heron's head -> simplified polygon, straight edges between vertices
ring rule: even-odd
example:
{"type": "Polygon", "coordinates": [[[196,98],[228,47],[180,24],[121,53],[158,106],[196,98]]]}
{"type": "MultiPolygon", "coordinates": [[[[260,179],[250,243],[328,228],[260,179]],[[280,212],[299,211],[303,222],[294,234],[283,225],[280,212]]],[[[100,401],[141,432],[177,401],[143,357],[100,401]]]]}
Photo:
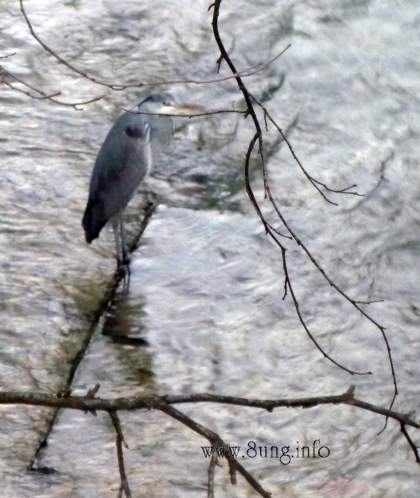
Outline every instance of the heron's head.
{"type": "Polygon", "coordinates": [[[203,112],[205,112],[203,107],[191,104],[180,104],[174,96],[168,92],[162,92],[150,95],[140,102],[137,107],[138,111],[143,112],[147,112],[161,114],[171,114],[175,115],[196,114],[203,112]]]}

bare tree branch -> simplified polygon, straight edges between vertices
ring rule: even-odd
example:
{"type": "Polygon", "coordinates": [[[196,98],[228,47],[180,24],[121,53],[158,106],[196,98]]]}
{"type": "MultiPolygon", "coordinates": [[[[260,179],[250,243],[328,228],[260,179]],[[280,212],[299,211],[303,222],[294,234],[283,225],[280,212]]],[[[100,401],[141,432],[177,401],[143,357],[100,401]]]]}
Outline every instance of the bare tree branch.
{"type": "MultiPolygon", "coordinates": [[[[91,397],[90,390],[87,396],[73,396],[59,397],[42,393],[0,392],[0,405],[11,404],[19,404],[72,409],[91,412],[104,411],[110,414],[117,436],[117,451],[121,480],[121,484],[127,495],[128,483],[126,477],[122,449],[124,439],[116,412],[125,410],[153,409],[162,411],[202,435],[214,445],[225,446],[219,435],[193,421],[184,414],[175,409],[170,405],[185,404],[212,403],[247,407],[267,410],[271,412],[277,408],[309,408],[329,404],[346,405],[377,414],[395,420],[400,425],[401,431],[414,453],[417,463],[420,463],[418,450],[413,440],[406,430],[407,426],[420,430],[420,420],[416,420],[409,414],[401,413],[360,400],[354,397],[354,387],[350,387],[344,394],[299,398],[265,399],[245,398],[202,393],[183,395],[168,395],[147,397],[143,396],[123,398],[108,399],[91,397]]],[[[231,455],[229,460],[231,476],[237,471],[257,490],[254,479],[231,455]]],[[[262,488],[257,492],[266,493],[262,488]]]]}
{"type": "Polygon", "coordinates": [[[339,204],[330,200],[325,193],[321,190],[320,186],[324,188],[328,192],[340,194],[346,194],[358,196],[362,196],[358,192],[350,190],[357,185],[353,185],[340,189],[333,189],[326,184],[316,179],[311,175],[308,172],[301,162],[284,132],[271,115],[265,106],[251,94],[250,95],[253,101],[263,110],[267,129],[267,119],[275,126],[283,140],[287,145],[292,156],[305,176],[323,198],[329,203],[336,206],[339,204]]]}
{"type": "Polygon", "coordinates": [[[262,399],[237,397],[202,393],[183,395],[142,396],[124,397],[109,399],[97,397],[93,398],[86,396],[57,396],[43,393],[11,391],[0,391],[0,405],[14,404],[72,409],[91,412],[96,411],[129,411],[143,409],[159,409],[163,402],[169,405],[188,403],[215,403],[264,409],[270,412],[277,408],[309,408],[322,405],[335,404],[341,404],[354,407],[393,419],[413,428],[420,429],[420,420],[415,420],[411,415],[398,412],[354,398],[353,388],[342,394],[297,398],[262,399]]]}
{"type": "MultiPolygon", "coordinates": [[[[162,404],[159,408],[160,410],[189,428],[207,439],[213,447],[223,447],[227,446],[221,437],[216,433],[205,427],[183,413],[168,404],[162,404]]],[[[236,484],[236,472],[240,473],[255,491],[257,491],[263,498],[271,498],[271,494],[264,489],[260,484],[234,457],[230,452],[226,452],[226,457],[228,461],[231,479],[231,484],[236,484]]]]}
{"type": "Polygon", "coordinates": [[[216,110],[211,110],[204,112],[199,112],[192,114],[178,113],[180,114],[170,113],[157,113],[131,110],[123,108],[124,111],[134,114],[162,116],[181,118],[186,118],[191,119],[191,118],[207,116],[219,114],[242,114],[244,115],[248,112],[245,110],[226,109],[216,110]]]}
{"type": "Polygon", "coordinates": [[[0,83],[1,83],[5,84],[8,88],[12,90],[25,95],[33,99],[38,100],[51,100],[55,97],[61,94],[59,93],[61,92],[55,92],[50,94],[40,95],[36,95],[22,89],[4,80],[3,79],[0,83]]]}
{"type": "Polygon", "coordinates": [[[420,466],[420,461],[419,446],[416,446],[414,442],[410,436],[406,428],[406,426],[402,421],[400,424],[401,431],[406,439],[408,443],[414,454],[417,464],[419,464],[420,466]]]}
{"type": "Polygon", "coordinates": [[[348,210],[350,212],[360,208],[360,206],[366,202],[371,199],[375,192],[381,187],[382,183],[388,181],[385,176],[385,172],[388,165],[393,160],[395,155],[394,151],[391,151],[386,158],[381,161],[379,171],[379,176],[378,180],[376,184],[370,191],[365,194],[363,198],[348,210]]]}
{"type": "MultiPolygon", "coordinates": [[[[360,372],[352,370],[348,368],[342,364],[338,362],[324,351],[320,346],[310,331],[306,323],[300,310],[300,305],[298,300],[295,294],[289,274],[286,255],[286,250],[282,247],[282,256],[283,266],[285,273],[285,286],[290,292],[299,320],[305,331],[318,350],[324,355],[324,357],[334,364],[348,373],[352,375],[370,375],[373,373],[369,371],[360,372]]],[[[286,292],[287,295],[287,289],[286,292]]]]}
{"type": "Polygon", "coordinates": [[[127,449],[122,431],[120,421],[116,411],[108,411],[114,427],[116,434],[116,443],[118,464],[121,482],[119,495],[125,494],[126,498],[132,498],[125,469],[124,457],[123,452],[123,443],[127,449]]]}
{"type": "MultiPolygon", "coordinates": [[[[228,55],[221,39],[218,27],[218,19],[221,0],[217,0],[214,4],[212,21],[214,36],[219,48],[220,52],[231,70],[243,95],[247,105],[248,114],[251,115],[256,130],[255,134],[251,140],[246,154],[245,163],[245,186],[249,198],[265,228],[266,234],[270,236],[280,248],[282,252],[283,267],[285,276],[285,296],[287,287],[291,292],[298,317],[304,329],[317,348],[324,356],[327,359],[350,374],[359,374],[364,375],[370,372],[358,372],[343,365],[335,360],[323,350],[307,326],[300,311],[298,301],[291,289],[291,283],[286,262],[286,249],[281,243],[262,213],[251,186],[249,169],[252,152],[257,142],[259,146],[259,153],[262,163],[264,187],[265,192],[274,206],[274,200],[271,193],[266,172],[263,150],[262,130],[252,102],[252,98],[240,76],[237,73],[235,66],[228,55]]],[[[292,237],[293,235],[286,224],[284,224],[292,237]]],[[[284,223],[283,219],[280,220],[284,223]]]]}
{"type": "MultiPolygon", "coordinates": [[[[418,452],[415,443],[406,430],[406,425],[420,430],[420,421],[413,419],[410,414],[400,413],[354,398],[354,387],[350,387],[347,391],[339,395],[335,395],[288,399],[265,399],[245,398],[202,393],[183,395],[144,396],[110,399],[96,398],[95,394],[98,390],[98,385],[89,390],[86,396],[70,396],[62,397],[41,393],[0,392],[0,405],[11,404],[19,404],[71,409],[91,412],[104,411],[110,415],[116,434],[116,441],[118,464],[120,476],[120,498],[124,492],[127,498],[132,498],[126,474],[123,452],[124,439],[117,411],[135,410],[144,409],[161,411],[207,439],[214,448],[228,447],[220,436],[175,408],[173,405],[187,403],[192,404],[207,403],[233,405],[267,410],[271,412],[275,409],[280,407],[293,408],[300,407],[307,408],[330,404],[341,404],[357,408],[396,420],[399,424],[402,432],[410,447],[414,451],[417,463],[420,463],[418,452]]],[[[226,452],[232,484],[236,483],[236,473],[241,474],[254,490],[266,498],[270,498],[271,494],[264,489],[261,485],[236,459],[231,452],[226,452]]],[[[210,462],[208,472],[208,496],[214,496],[214,463],[210,462]]]]}
{"type": "Polygon", "coordinates": [[[76,110],[80,110],[81,106],[93,103],[103,98],[105,95],[100,95],[84,101],[72,102],[68,102],[55,98],[62,93],[60,92],[54,92],[50,94],[45,93],[43,90],[37,88],[9,71],[0,65],[0,84],[3,83],[9,88],[25,95],[31,98],[41,100],[48,100],[54,103],[62,106],[71,107],[76,110]],[[6,80],[6,77],[10,78],[35,93],[30,92],[17,87],[6,80]]]}
{"type": "Polygon", "coordinates": [[[17,54],[15,53],[17,52],[13,52],[2,56],[0,56],[0,59],[6,59],[11,57],[17,54]]]}
{"type": "MultiPolygon", "coordinates": [[[[150,82],[138,82],[130,84],[126,83],[110,83],[89,74],[85,71],[80,69],[65,59],[47,44],[42,39],[35,30],[26,11],[23,0],[19,0],[20,5],[20,9],[30,33],[40,46],[60,63],[78,75],[98,85],[103,86],[116,91],[121,91],[132,88],[137,88],[151,86],[166,85],[164,86],[183,84],[193,84],[198,85],[219,83],[225,81],[235,78],[237,75],[231,75],[224,77],[210,79],[206,80],[186,79],[178,79],[158,80],[150,82]]],[[[289,44],[277,54],[265,62],[254,65],[244,69],[239,74],[243,77],[250,77],[262,71],[272,64],[288,50],[291,45],[289,44]]]]}
{"type": "MultiPolygon", "coordinates": [[[[398,394],[398,388],[395,370],[389,342],[385,331],[385,327],[378,322],[362,309],[357,300],[351,298],[332,280],[286,220],[279,208],[271,192],[266,173],[263,150],[263,137],[262,130],[252,102],[257,100],[251,95],[226,50],[219,32],[218,22],[220,10],[221,0],[216,0],[211,6],[213,10],[212,22],[214,37],[221,55],[234,75],[238,86],[245,100],[248,112],[252,119],[256,131],[250,142],[245,159],[245,180],[246,188],[249,198],[264,226],[266,232],[275,242],[281,250],[285,277],[285,297],[288,289],[291,293],[295,308],[300,321],[306,332],[319,350],[323,353],[325,357],[344,370],[352,374],[360,373],[349,369],[338,363],[325,353],[309,331],[303,319],[298,302],[291,288],[289,272],[287,267],[286,250],[274,234],[262,213],[251,187],[249,171],[251,156],[256,143],[258,142],[259,148],[258,152],[260,156],[262,164],[265,196],[267,196],[278,217],[294,240],[303,251],[328,283],[365,318],[379,330],[386,347],[394,388],[394,392],[390,404],[391,410],[398,394]]],[[[290,146],[289,148],[293,156],[307,177],[315,187],[328,202],[332,203],[317,186],[320,185],[329,191],[340,193],[349,193],[350,187],[340,190],[334,190],[309,175],[290,146]]],[[[279,126],[277,127],[283,139],[288,143],[287,138],[279,126]]],[[[266,116],[271,119],[265,108],[261,104],[266,116]]],[[[369,372],[360,372],[364,375],[369,372]]]]}

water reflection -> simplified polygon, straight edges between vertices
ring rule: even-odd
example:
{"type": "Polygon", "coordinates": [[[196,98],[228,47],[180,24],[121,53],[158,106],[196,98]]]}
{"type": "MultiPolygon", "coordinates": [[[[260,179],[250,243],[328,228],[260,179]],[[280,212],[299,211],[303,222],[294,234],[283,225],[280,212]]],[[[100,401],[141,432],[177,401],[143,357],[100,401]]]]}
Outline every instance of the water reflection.
{"type": "Polygon", "coordinates": [[[147,338],[142,337],[146,334],[144,332],[143,319],[145,315],[143,309],[143,304],[138,299],[137,305],[134,311],[131,309],[129,299],[129,282],[122,281],[120,290],[115,296],[106,312],[102,333],[110,338],[116,343],[141,346],[148,346],[147,338]]]}

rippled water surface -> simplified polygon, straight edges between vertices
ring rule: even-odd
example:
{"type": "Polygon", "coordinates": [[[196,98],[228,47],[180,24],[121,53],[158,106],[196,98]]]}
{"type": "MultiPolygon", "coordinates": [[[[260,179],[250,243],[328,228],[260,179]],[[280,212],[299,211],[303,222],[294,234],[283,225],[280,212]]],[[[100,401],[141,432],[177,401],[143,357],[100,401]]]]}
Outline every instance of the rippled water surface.
{"type": "MultiPolygon", "coordinates": [[[[303,332],[289,297],[284,302],[281,254],[268,240],[243,190],[243,161],[252,132],[251,124],[234,114],[178,122],[174,141],[126,212],[130,235],[138,234],[147,200],[158,205],[133,256],[129,294],[119,288],[109,304],[114,282],[114,247],[110,229],[89,247],[85,244],[80,222],[86,200],[89,175],[98,149],[114,118],[152,90],[148,88],[114,91],[91,82],[53,61],[29,34],[16,2],[0,1],[1,56],[16,52],[0,64],[18,77],[68,103],[104,97],[80,110],[27,96],[2,84],[0,112],[0,316],[0,377],[2,390],[32,390],[54,394],[69,388],[81,395],[99,381],[101,396],[204,392],[266,398],[338,394],[354,384],[360,398],[386,407],[392,395],[392,381],[381,334],[331,290],[293,242],[288,243],[289,270],[307,323],[328,354],[354,370],[373,370],[373,376],[353,377],[326,361],[303,332]]],[[[306,180],[271,126],[266,139],[266,154],[272,190],[291,225],[341,287],[359,299],[385,300],[368,307],[373,316],[386,326],[395,361],[400,390],[396,409],[407,412],[417,410],[420,296],[420,179],[418,154],[420,139],[420,4],[415,0],[328,0],[267,2],[222,2],[220,28],[226,45],[240,69],[269,59],[291,43],[285,56],[246,82],[288,132],[292,144],[310,173],[338,188],[354,183],[365,197],[335,196],[338,207],[326,203],[306,180]]],[[[414,456],[393,421],[381,436],[382,418],[344,406],[265,411],[205,404],[178,408],[246,451],[251,440],[262,446],[311,446],[316,439],[331,451],[327,458],[294,458],[288,466],[273,458],[243,458],[244,464],[275,497],[417,497],[420,487],[414,456]]],[[[94,76],[116,84],[161,80],[214,78],[218,53],[211,32],[207,1],[40,1],[24,3],[39,35],[67,60],[94,76]]],[[[60,411],[51,427],[51,410],[0,405],[0,483],[5,497],[117,497],[119,482],[112,425],[109,416],[60,411]],[[38,450],[47,434],[47,445],[38,450]]],[[[207,463],[200,448],[207,442],[159,412],[120,414],[127,443],[127,470],[134,497],[207,497],[207,463]]],[[[218,110],[244,106],[233,80],[216,85],[178,85],[171,88],[180,98],[218,110]]],[[[216,468],[216,496],[255,496],[241,477],[233,488],[226,465],[216,468]]],[[[281,229],[264,198],[257,162],[252,185],[269,218],[281,229]]],[[[229,74],[222,63],[221,74],[229,74]]]]}

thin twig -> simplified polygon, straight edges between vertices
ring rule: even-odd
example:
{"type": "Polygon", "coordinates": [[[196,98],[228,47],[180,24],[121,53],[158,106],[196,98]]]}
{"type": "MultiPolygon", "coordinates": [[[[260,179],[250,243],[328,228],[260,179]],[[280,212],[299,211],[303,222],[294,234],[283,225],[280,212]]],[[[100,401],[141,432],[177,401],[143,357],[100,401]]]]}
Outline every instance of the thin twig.
{"type": "Polygon", "coordinates": [[[15,53],[17,52],[13,52],[2,56],[0,56],[0,59],[6,59],[11,57],[17,54],[15,53]]]}
{"type": "Polygon", "coordinates": [[[305,331],[311,340],[324,357],[334,364],[348,373],[352,375],[370,375],[373,373],[370,371],[355,371],[346,367],[342,364],[338,362],[325,352],[320,346],[310,331],[306,323],[300,310],[300,305],[298,300],[295,294],[289,274],[285,249],[282,247],[282,256],[283,266],[285,273],[285,284],[289,290],[300,322],[305,331]]]}
{"type": "MultiPolygon", "coordinates": [[[[256,131],[250,142],[245,159],[245,182],[248,195],[264,226],[266,232],[277,244],[282,252],[284,272],[288,274],[287,266],[285,266],[286,256],[285,248],[274,235],[263,215],[250,185],[249,165],[251,155],[256,142],[258,141],[263,170],[265,196],[269,197],[270,202],[278,216],[289,233],[306,254],[316,268],[329,284],[333,288],[379,330],[386,347],[394,388],[394,392],[390,404],[391,411],[398,393],[398,388],[395,370],[389,342],[384,327],[361,308],[357,301],[351,298],[328,276],[323,268],[291,227],[281,212],[270,190],[266,175],[264,162],[262,130],[252,102],[256,98],[253,98],[237,71],[224,46],[218,28],[218,22],[220,10],[221,0],[215,0],[213,7],[213,17],[212,22],[214,37],[222,56],[235,77],[238,86],[243,95],[247,106],[248,112],[252,119],[256,131]]],[[[310,176],[300,162],[282,130],[277,126],[283,139],[288,143],[292,154],[295,159],[317,190],[321,192],[318,185],[322,186],[329,191],[339,193],[348,193],[353,186],[338,190],[332,189],[310,176]]],[[[300,312],[297,300],[293,298],[294,304],[300,321],[308,334],[307,328],[300,312]]],[[[290,289],[290,277],[286,276],[285,288],[290,289]]],[[[326,196],[322,191],[323,198],[334,204],[326,196]]],[[[313,335],[309,335],[314,342],[313,335]]],[[[361,194],[351,192],[355,195],[361,194]]],[[[272,119],[273,124],[277,124],[272,119]]],[[[338,366],[342,366],[333,361],[338,366]]],[[[384,430],[387,422],[386,418],[384,430]]]]}
{"type": "Polygon", "coordinates": [[[356,187],[356,185],[352,185],[341,189],[335,189],[330,187],[325,183],[324,183],[310,175],[298,157],[286,134],[274,119],[263,104],[251,94],[250,95],[252,99],[263,111],[265,120],[269,120],[275,127],[284,141],[287,145],[292,156],[307,179],[324,199],[331,204],[337,206],[338,204],[330,199],[328,197],[320,188],[321,185],[326,191],[333,193],[353,195],[358,196],[362,196],[358,192],[349,190],[356,187]]]}
{"type": "Polygon", "coordinates": [[[33,99],[38,100],[53,100],[53,98],[59,96],[61,92],[55,92],[50,94],[40,95],[36,95],[34,94],[17,87],[12,84],[8,82],[3,80],[2,83],[3,83],[10,89],[17,92],[25,95],[33,99]]]}
{"type": "MultiPolygon", "coordinates": [[[[283,268],[286,280],[285,283],[285,290],[288,287],[291,292],[298,317],[305,331],[321,353],[329,360],[338,367],[351,374],[365,375],[371,372],[357,372],[342,365],[325,352],[308,328],[299,309],[299,304],[294,294],[291,289],[291,284],[286,263],[286,250],[283,244],[279,240],[263,215],[252,189],[250,179],[250,160],[254,147],[258,141],[258,151],[262,164],[263,178],[265,195],[269,197],[272,205],[274,201],[269,187],[264,158],[263,147],[262,130],[252,102],[252,97],[241,78],[237,73],[236,68],[229,56],[223,44],[218,27],[218,19],[221,0],[217,0],[214,5],[212,25],[215,39],[220,51],[233,74],[236,74],[236,79],[238,86],[242,93],[246,102],[248,113],[252,118],[256,131],[249,144],[245,159],[245,185],[246,191],[251,202],[265,228],[266,234],[272,238],[282,251],[283,268]]],[[[293,234],[288,230],[292,238],[293,234]]]]}
{"type": "Polygon", "coordinates": [[[401,433],[402,432],[407,441],[415,456],[416,461],[420,466],[420,462],[419,447],[415,445],[414,441],[412,439],[408,433],[408,432],[404,423],[402,421],[400,424],[401,433]]]}
{"type": "MultiPolygon", "coordinates": [[[[20,9],[30,33],[42,48],[60,63],[78,75],[98,85],[103,86],[116,91],[122,91],[127,89],[163,85],[167,86],[171,85],[190,84],[200,85],[207,84],[214,84],[233,79],[237,76],[231,75],[224,77],[210,79],[206,80],[186,79],[160,80],[149,82],[123,83],[110,83],[89,74],[85,71],[80,69],[64,58],[47,44],[45,43],[35,30],[26,11],[23,0],[19,0],[20,5],[20,9]]],[[[246,68],[238,74],[244,77],[250,77],[262,71],[272,64],[288,50],[291,45],[289,44],[277,54],[265,62],[252,66],[246,68]]]]}
{"type": "Polygon", "coordinates": [[[62,106],[71,107],[77,110],[81,110],[81,106],[90,104],[102,99],[105,95],[100,95],[84,101],[74,102],[66,102],[56,98],[61,92],[55,92],[51,94],[48,94],[42,90],[37,88],[4,68],[3,66],[0,66],[0,76],[5,75],[32,91],[36,93],[35,94],[24,90],[15,86],[8,82],[3,78],[0,82],[2,82],[11,89],[34,99],[47,100],[62,106]]]}
{"type": "Polygon", "coordinates": [[[238,110],[230,109],[214,110],[203,112],[196,113],[192,114],[178,113],[180,114],[172,113],[167,113],[159,112],[155,113],[151,112],[146,112],[134,110],[131,110],[123,108],[124,111],[134,114],[148,115],[161,116],[182,118],[186,118],[191,119],[191,118],[200,117],[219,114],[246,114],[247,110],[238,110]]]}
{"type": "MultiPolygon", "coordinates": [[[[172,406],[166,403],[159,406],[159,409],[170,417],[175,419],[195,432],[206,438],[213,447],[226,447],[227,445],[219,435],[186,415],[172,406]]],[[[231,480],[232,484],[236,484],[236,472],[242,475],[252,488],[265,498],[271,498],[271,494],[264,489],[261,485],[238,461],[229,450],[226,455],[229,465],[231,480]]]]}
{"type": "Polygon", "coordinates": [[[356,309],[359,313],[376,327],[379,331],[385,344],[391,371],[391,374],[394,387],[394,391],[389,407],[391,410],[398,394],[398,387],[393,359],[390,346],[385,327],[372,317],[353,299],[334,282],[328,275],[324,269],[291,227],[281,212],[272,196],[270,190],[269,192],[270,200],[277,214],[286,228],[297,244],[302,249],[313,264],[332,288],[356,309]]]}
{"type": "Polygon", "coordinates": [[[375,186],[368,192],[364,196],[361,200],[360,200],[353,206],[346,211],[350,212],[357,209],[366,202],[370,200],[377,190],[381,187],[382,183],[387,181],[385,175],[386,169],[389,163],[393,160],[395,155],[394,151],[391,151],[384,160],[381,161],[379,171],[379,177],[377,182],[375,186]]]}
{"type": "MultiPolygon", "coordinates": [[[[284,289],[283,300],[287,295],[287,291],[289,288],[291,294],[295,309],[299,320],[306,333],[317,348],[325,358],[341,369],[352,375],[368,375],[372,372],[362,372],[356,371],[347,367],[333,359],[322,347],[314,337],[306,323],[301,312],[299,302],[295,295],[292,285],[287,264],[286,249],[284,246],[274,234],[270,224],[266,220],[261,211],[251,187],[249,175],[250,155],[257,139],[256,135],[254,135],[247,152],[245,164],[245,182],[248,195],[265,227],[267,235],[271,237],[281,250],[284,275],[284,289]]],[[[266,192],[271,201],[272,201],[271,191],[268,183],[266,183],[266,192]]]]}
{"type": "Polygon", "coordinates": [[[127,448],[124,437],[122,431],[120,421],[116,411],[108,411],[114,427],[116,434],[116,443],[118,464],[120,476],[120,494],[124,493],[127,498],[132,498],[125,469],[124,457],[123,452],[123,444],[127,448]]]}

